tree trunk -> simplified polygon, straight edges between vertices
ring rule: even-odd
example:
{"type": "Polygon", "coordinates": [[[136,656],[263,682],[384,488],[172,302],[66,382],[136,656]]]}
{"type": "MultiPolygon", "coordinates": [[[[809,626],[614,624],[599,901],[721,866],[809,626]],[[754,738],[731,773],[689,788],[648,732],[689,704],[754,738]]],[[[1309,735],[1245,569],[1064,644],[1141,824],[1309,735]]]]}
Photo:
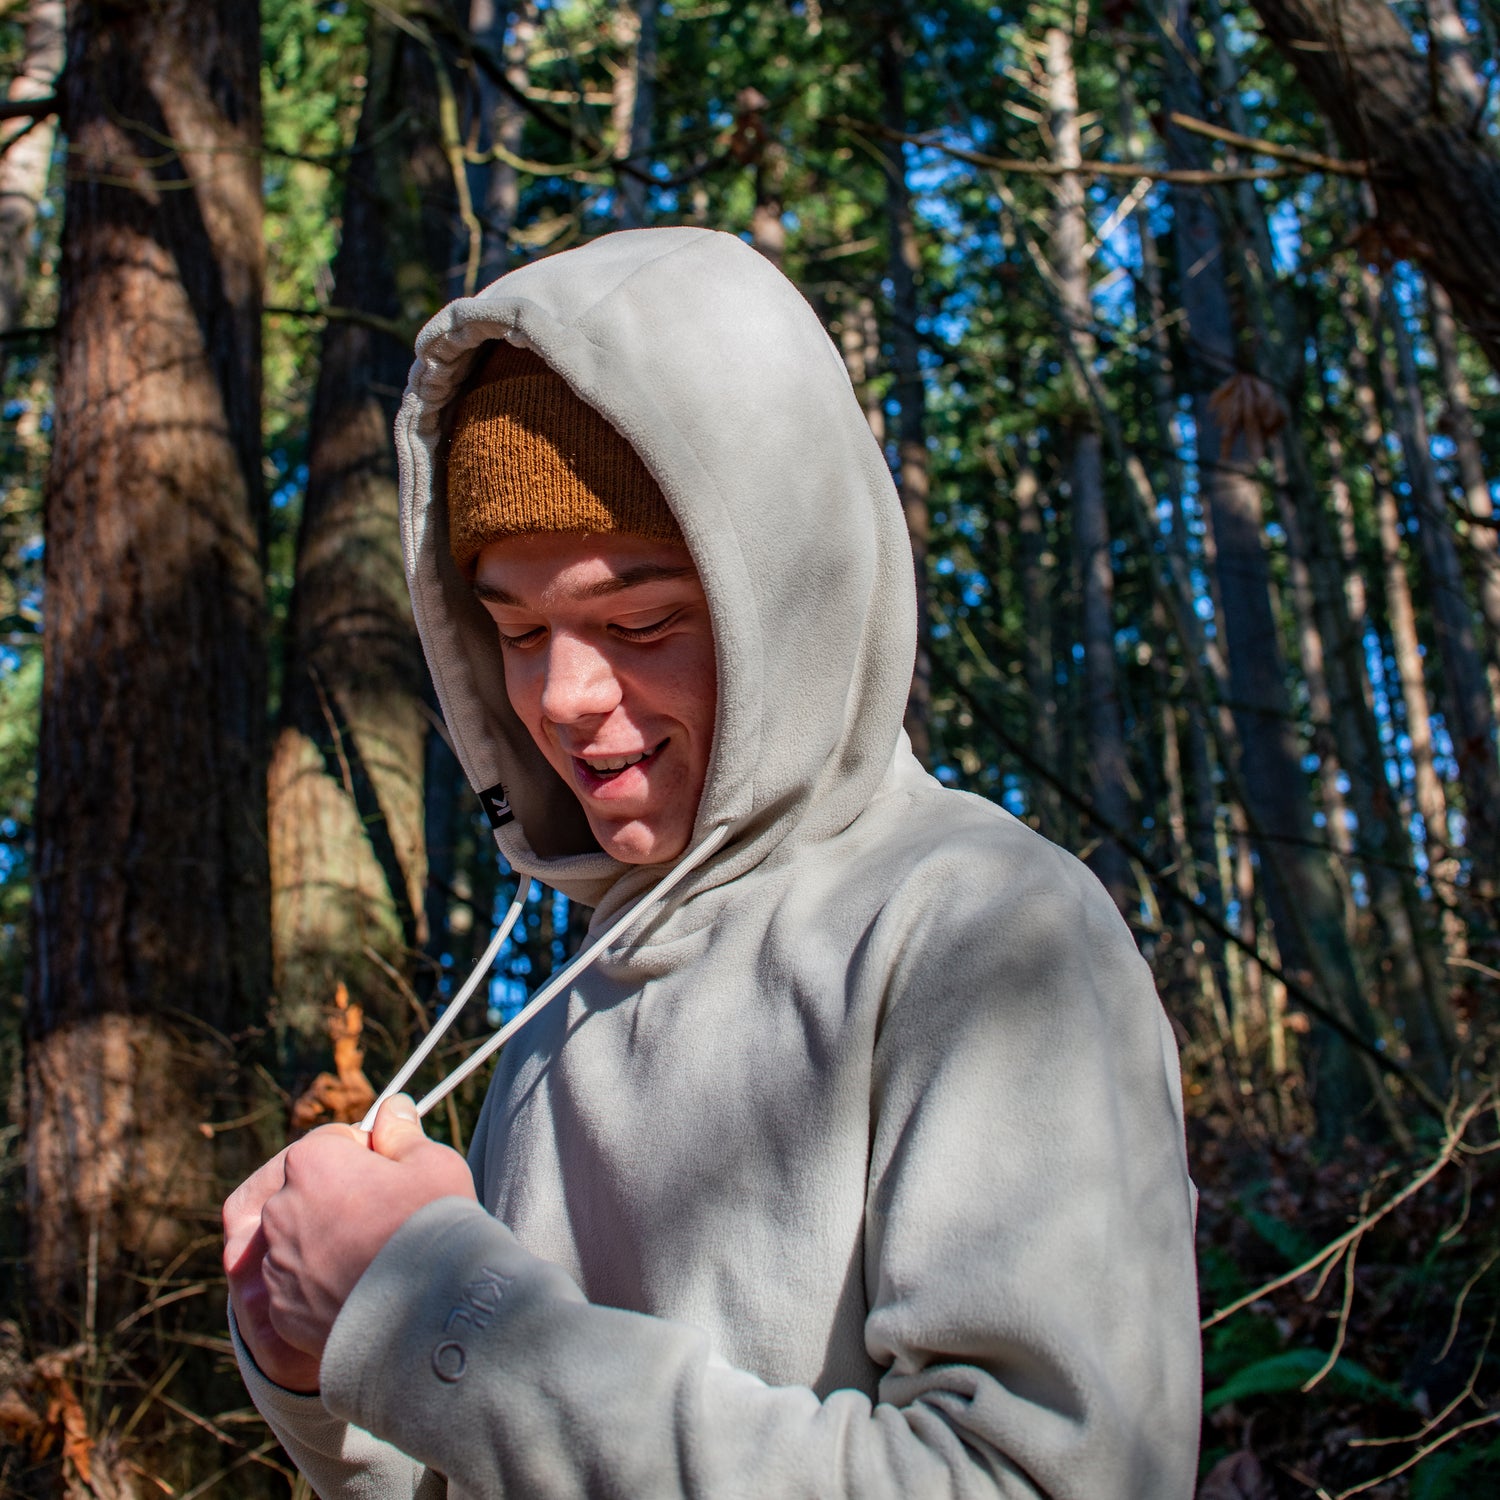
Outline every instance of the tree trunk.
{"type": "MultiPolygon", "coordinates": [[[[1431,888],[1446,911],[1445,926],[1451,949],[1455,940],[1461,943],[1464,929],[1456,912],[1458,870],[1448,828],[1447,794],[1435,766],[1429,701],[1409,579],[1402,551],[1399,510],[1385,456],[1385,435],[1368,355],[1355,337],[1349,346],[1348,357],[1355,404],[1361,423],[1361,448],[1370,455],[1386,620],[1395,657],[1412,763],[1416,808],[1422,819],[1431,888]]],[[[1379,327],[1379,284],[1372,272],[1362,272],[1365,319],[1372,332],[1379,327]]],[[[1354,302],[1345,297],[1341,303],[1353,326],[1354,302]]]]}
{"type": "MultiPolygon", "coordinates": [[[[0,333],[19,324],[26,287],[33,230],[49,176],[55,130],[53,117],[44,116],[34,119],[21,118],[0,123],[0,333]]],[[[24,51],[19,69],[10,83],[6,97],[13,102],[48,98],[53,92],[64,57],[64,0],[32,0],[26,24],[24,51]]]]}
{"type": "Polygon", "coordinates": [[[616,175],[615,217],[620,228],[639,228],[647,224],[645,175],[653,142],[657,53],[657,0],[623,0],[615,8],[611,24],[613,40],[623,55],[616,65],[611,116],[615,160],[623,165],[616,175]]]}
{"type": "MultiPolygon", "coordinates": [[[[1050,552],[1044,498],[1034,463],[1027,452],[1010,493],[1017,513],[1018,563],[1021,584],[1024,672],[1037,759],[1049,767],[1061,767],[1058,730],[1056,668],[1052,648],[1053,633],[1051,571],[1054,558],[1050,552]]],[[[1031,795],[1039,829],[1050,838],[1061,841],[1067,833],[1062,802],[1051,783],[1035,781],[1031,795]]]]}
{"type": "MultiPolygon", "coordinates": [[[[424,675],[402,568],[392,423],[410,359],[410,342],[354,317],[331,318],[326,327],[311,422],[308,474],[287,639],[285,686],[270,779],[270,831],[273,937],[278,1020],[293,1072],[323,1050],[322,1013],[338,982],[398,1039],[410,1025],[406,1003],[391,988],[372,952],[399,971],[409,972],[425,937],[424,755],[429,719],[423,700],[424,675]]],[[[421,46],[378,13],[370,21],[369,81],[346,182],[342,237],[334,268],[333,305],[401,325],[414,325],[435,307],[453,245],[452,183],[435,122],[436,100],[431,61],[421,46]]]]}
{"type": "Polygon", "coordinates": [[[783,266],[787,240],[787,230],[784,218],[787,156],[781,141],[768,133],[762,114],[770,102],[758,89],[748,88],[739,93],[738,104],[746,134],[755,142],[753,163],[754,201],[750,225],[752,246],[780,270],[783,266]],[[754,121],[753,135],[748,127],[754,121]]]}
{"type": "Polygon", "coordinates": [[[1419,53],[1401,20],[1384,0],[1254,0],[1266,31],[1330,120],[1346,153],[1369,164],[1383,235],[1397,257],[1413,259],[1446,288],[1457,314],[1500,370],[1500,155],[1484,126],[1483,109],[1464,82],[1461,69],[1419,53]]]}
{"type": "MultiPolygon", "coordinates": [[[[1108,825],[1123,831],[1133,824],[1128,767],[1115,659],[1114,588],[1110,530],[1104,490],[1102,439],[1086,390],[1079,388],[1066,423],[1073,531],[1082,609],[1086,716],[1086,754],[1093,803],[1108,825]]],[[[1077,90],[1068,31],[1051,26],[1045,36],[1049,119],[1054,164],[1063,170],[1055,181],[1051,257],[1063,311],[1080,363],[1092,364],[1096,353],[1086,251],[1088,230],[1082,180],[1075,172],[1081,161],[1077,90]]],[[[1116,840],[1103,836],[1087,860],[1123,914],[1137,913],[1141,899],[1127,854],[1116,840]]]]}
{"type": "MultiPolygon", "coordinates": [[[[1226,281],[1225,250],[1213,203],[1205,191],[1178,186],[1172,194],[1193,393],[1200,488],[1207,502],[1229,674],[1252,837],[1260,857],[1265,898],[1284,966],[1322,994],[1327,1004],[1366,1036],[1373,1036],[1373,1021],[1348,940],[1338,885],[1312,825],[1277,622],[1272,604],[1261,489],[1249,463],[1246,435],[1225,433],[1208,396],[1237,370],[1236,334],[1226,281]]],[[[1320,1127],[1333,1138],[1352,1127],[1373,1096],[1366,1066],[1336,1034],[1314,1024],[1318,1042],[1320,1127]]],[[[1168,41],[1169,93],[1179,109],[1199,104],[1173,43],[1168,41]]],[[[1166,137],[1173,166],[1197,166],[1198,144],[1184,132],[1172,128],[1166,137]]],[[[1178,39],[1191,35],[1187,26],[1178,24],[1178,39]]]]}
{"type": "Polygon", "coordinates": [[[860,400],[873,435],[883,448],[886,440],[885,413],[874,378],[880,357],[880,333],[873,301],[867,295],[849,300],[839,315],[836,328],[839,347],[853,387],[860,400]]]}
{"type": "Polygon", "coordinates": [[[1383,303],[1396,355],[1396,368],[1388,373],[1388,386],[1409,477],[1439,667],[1438,689],[1464,795],[1465,845],[1471,863],[1471,894],[1486,904],[1495,896],[1500,868],[1500,768],[1488,684],[1477,642],[1473,616],[1448,519],[1446,502],[1433,462],[1429,435],[1409,332],[1388,286],[1383,303]]]}
{"type": "Polygon", "coordinates": [[[55,440],[47,486],[45,667],[37,797],[33,972],[26,1015],[31,1265],[44,1317],[81,1322],[86,1266],[100,1324],[136,1293],[128,1268],[163,1263],[197,1235],[229,1180],[257,1153],[245,1134],[199,1123],[243,1114],[244,1086],[229,1060],[232,1036],[262,1019],[268,990],[265,831],[265,664],[262,583],[264,513],[260,485],[260,314],[262,269],[258,6],[251,0],[162,0],[131,6],[73,0],[61,112],[71,151],[61,266],[55,440]]]}
{"type": "MultiPolygon", "coordinates": [[[[486,286],[510,268],[509,237],[516,224],[520,195],[520,178],[513,159],[520,155],[526,114],[514,96],[498,85],[482,67],[477,73],[478,105],[488,146],[501,152],[488,165],[481,194],[484,234],[478,285],[486,286]]],[[[469,25],[475,40],[503,60],[505,79],[518,91],[528,82],[528,61],[538,25],[534,0],[522,0],[511,9],[500,0],[472,0],[469,25]]]]}
{"type": "Polygon", "coordinates": [[[1444,426],[1454,442],[1466,513],[1471,519],[1467,538],[1476,562],[1479,601],[1486,628],[1488,658],[1494,687],[1500,668],[1500,545],[1483,457],[1473,419],[1472,398],[1459,356],[1458,342],[1450,298],[1438,283],[1428,282],[1429,319],[1445,397],[1444,426]]]}
{"type": "MultiPolygon", "coordinates": [[[[918,336],[920,255],[902,142],[888,139],[884,144],[888,272],[892,286],[890,345],[894,395],[897,405],[897,483],[911,541],[916,584],[918,633],[916,662],[905,721],[914,752],[924,764],[931,764],[931,609],[927,575],[930,538],[929,500],[930,478],[926,436],[926,393],[920,365],[918,336]]],[[[877,52],[883,123],[890,129],[903,132],[907,125],[904,80],[907,18],[900,9],[882,14],[877,52]]]]}

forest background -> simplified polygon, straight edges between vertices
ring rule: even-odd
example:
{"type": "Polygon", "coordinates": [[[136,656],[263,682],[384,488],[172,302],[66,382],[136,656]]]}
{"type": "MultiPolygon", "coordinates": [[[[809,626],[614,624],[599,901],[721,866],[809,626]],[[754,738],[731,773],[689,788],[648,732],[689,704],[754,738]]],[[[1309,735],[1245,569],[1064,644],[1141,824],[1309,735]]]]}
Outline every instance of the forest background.
{"type": "MultiPolygon", "coordinates": [[[[284,1494],[299,1483],[245,1399],[226,1345],[216,1212],[223,1191],[297,1129],[356,1113],[468,971],[513,887],[446,744],[412,631],[400,564],[390,427],[417,328],[437,307],[515,265],[617,227],[690,222],[740,233],[795,280],[832,332],[897,479],[912,538],[923,625],[907,728],[938,778],[994,799],[1089,861],[1137,933],[1182,1044],[1200,1233],[1205,1356],[1202,1500],[1480,1494],[1500,1486],[1497,1026],[1500,1022],[1500,530],[1500,177],[1495,0],[1113,0],[1085,5],[741,0],[0,0],[0,879],[0,1074],[9,1082],[0,1171],[0,1492],[107,1496],[284,1494]]],[[[488,995],[444,1045],[450,1064],[575,947],[588,915],[535,888],[488,995]]],[[[472,1083],[434,1126],[460,1146],[480,1098],[472,1083]]]]}

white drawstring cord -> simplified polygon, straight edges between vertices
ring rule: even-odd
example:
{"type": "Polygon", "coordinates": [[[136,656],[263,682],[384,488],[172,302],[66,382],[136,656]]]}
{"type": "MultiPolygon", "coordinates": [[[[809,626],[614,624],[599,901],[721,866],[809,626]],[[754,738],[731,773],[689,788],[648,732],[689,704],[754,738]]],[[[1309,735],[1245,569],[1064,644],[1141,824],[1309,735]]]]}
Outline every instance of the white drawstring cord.
{"type": "MultiPolygon", "coordinates": [[[[591,964],[598,954],[633,924],[645,910],[667,894],[723,842],[730,830],[727,824],[715,828],[695,849],[688,852],[668,875],[548,982],[515,1017],[421,1099],[416,1106],[419,1117],[423,1116],[484,1063],[520,1028],[558,994],[564,992],[578,975],[591,964]]],[[[366,1121],[373,1121],[374,1107],[366,1121]]],[[[394,1085],[386,1093],[394,1092],[394,1085]]]]}
{"type": "Polygon", "coordinates": [[[414,1052],[370,1107],[358,1128],[367,1132],[372,1129],[374,1120],[382,1104],[399,1092],[426,1059],[443,1035],[447,1031],[482,980],[487,977],[504,943],[522,914],[531,883],[529,877],[522,877],[513,901],[483,954],[456,997],[446,1008],[414,1052]]]}

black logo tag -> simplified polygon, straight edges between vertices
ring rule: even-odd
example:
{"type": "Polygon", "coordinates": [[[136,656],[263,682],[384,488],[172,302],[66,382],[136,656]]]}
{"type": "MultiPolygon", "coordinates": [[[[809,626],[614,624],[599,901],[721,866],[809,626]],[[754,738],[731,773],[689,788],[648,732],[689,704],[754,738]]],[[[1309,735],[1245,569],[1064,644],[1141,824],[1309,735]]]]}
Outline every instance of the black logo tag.
{"type": "Polygon", "coordinates": [[[480,792],[479,795],[482,807],[493,829],[497,830],[514,820],[506,790],[500,782],[480,792]]]}

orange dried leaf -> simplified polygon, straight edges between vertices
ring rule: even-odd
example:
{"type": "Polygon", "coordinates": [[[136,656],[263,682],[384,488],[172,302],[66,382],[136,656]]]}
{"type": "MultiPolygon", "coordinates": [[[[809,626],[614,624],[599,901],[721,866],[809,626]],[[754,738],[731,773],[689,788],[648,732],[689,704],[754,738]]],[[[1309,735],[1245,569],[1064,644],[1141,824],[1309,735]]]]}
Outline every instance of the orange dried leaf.
{"type": "Polygon", "coordinates": [[[290,1124],[294,1132],[301,1133],[326,1122],[359,1123],[376,1095],[362,1068],[364,1054],[360,1044],[363,1028],[363,1007],[350,1001],[346,984],[339,982],[325,1025],[332,1043],[335,1073],[320,1073],[292,1105],[290,1124]]]}

